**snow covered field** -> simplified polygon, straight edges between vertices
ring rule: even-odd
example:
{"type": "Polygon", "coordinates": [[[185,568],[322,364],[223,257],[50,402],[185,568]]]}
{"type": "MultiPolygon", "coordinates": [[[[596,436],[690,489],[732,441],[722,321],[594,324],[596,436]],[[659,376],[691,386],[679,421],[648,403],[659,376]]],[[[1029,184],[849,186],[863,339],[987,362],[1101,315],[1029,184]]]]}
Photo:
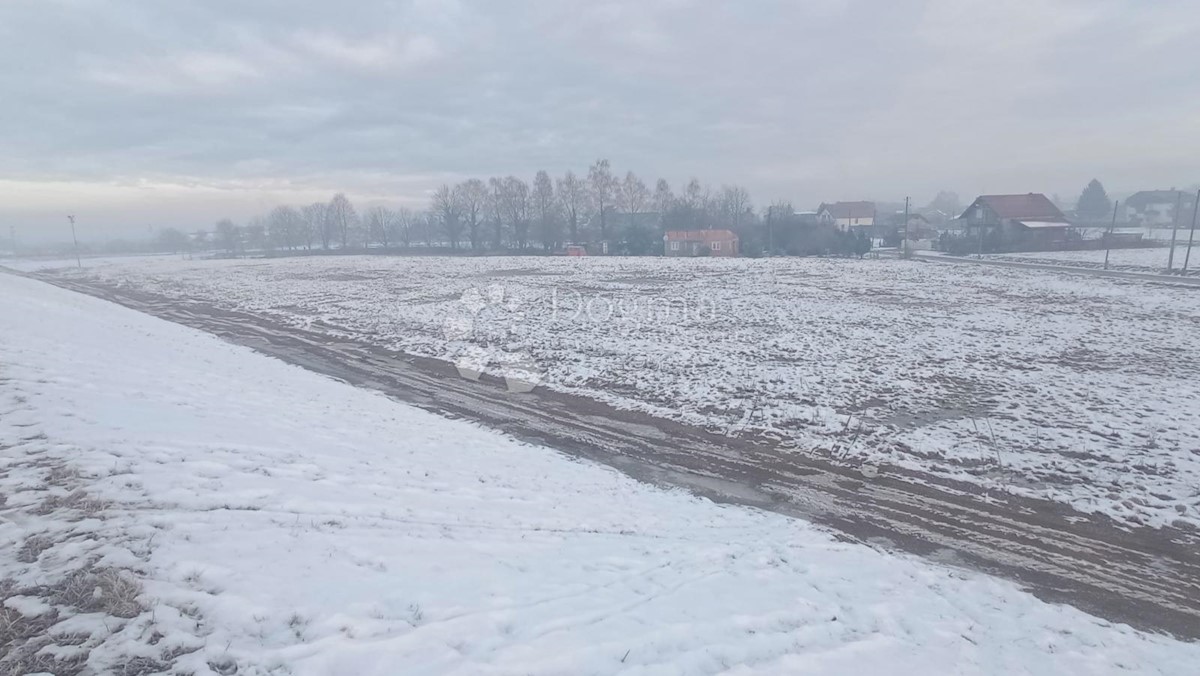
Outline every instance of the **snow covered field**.
{"type": "Polygon", "coordinates": [[[737,435],[762,436],[853,464],[904,468],[977,483],[994,498],[1013,492],[1059,500],[1077,509],[1142,524],[1200,523],[1200,346],[1196,339],[1200,299],[1195,290],[1033,271],[888,260],[779,259],[753,260],[335,257],[229,261],[104,261],[83,273],[106,282],[257,313],[292,325],[360,338],[400,351],[536,374],[542,385],[737,435]]]}
{"type": "MultiPolygon", "coordinates": [[[[610,470],[579,462],[465,423],[449,421],[253,353],[192,330],[29,280],[0,275],[0,632],[0,671],[74,673],[83,665],[99,673],[291,674],[639,674],[966,673],[1011,674],[1192,673],[1200,647],[1104,623],[1069,608],[1042,603],[1005,582],[843,542],[804,522],[646,487],[610,470]]],[[[205,265],[225,285],[239,266],[205,265]]]]}
{"type": "MultiPolygon", "coordinates": [[[[1172,269],[1178,274],[1183,266],[1186,255],[1186,232],[1176,246],[1174,260],[1170,259],[1170,246],[1148,248],[1128,249],[1113,249],[1109,255],[1109,269],[1156,274],[1162,274],[1168,269],[1168,263],[1172,263],[1172,269]]],[[[1105,250],[1093,251],[1037,252],[989,255],[989,259],[1061,265],[1101,269],[1104,267],[1105,250]]],[[[1200,241],[1193,249],[1188,268],[1188,275],[1200,275],[1200,241]]]]}

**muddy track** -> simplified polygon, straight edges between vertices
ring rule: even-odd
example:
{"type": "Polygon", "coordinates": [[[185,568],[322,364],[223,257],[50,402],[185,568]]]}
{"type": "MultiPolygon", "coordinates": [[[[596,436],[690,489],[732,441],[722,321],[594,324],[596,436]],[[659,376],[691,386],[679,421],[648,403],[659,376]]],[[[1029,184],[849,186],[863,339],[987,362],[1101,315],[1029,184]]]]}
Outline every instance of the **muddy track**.
{"type": "Polygon", "coordinates": [[[450,363],[395,353],[369,343],[289,327],[259,316],[223,310],[206,304],[180,302],[133,290],[41,274],[45,281],[208,332],[287,362],[361,386],[379,390],[394,398],[446,416],[479,422],[524,440],[544,444],[568,454],[606,464],[640,480],[686,489],[717,501],[750,505],[808,519],[834,528],[843,538],[918,554],[1014,580],[1043,599],[1070,604],[1103,618],[1192,640],[1200,639],[1200,534],[1172,529],[1126,528],[1104,517],[1079,514],[1060,504],[996,493],[981,496],[979,487],[888,468],[868,480],[859,470],[761,442],[732,438],[634,412],[618,410],[594,400],[539,389],[527,394],[511,394],[493,380],[472,381],[459,378],[450,363]]]}

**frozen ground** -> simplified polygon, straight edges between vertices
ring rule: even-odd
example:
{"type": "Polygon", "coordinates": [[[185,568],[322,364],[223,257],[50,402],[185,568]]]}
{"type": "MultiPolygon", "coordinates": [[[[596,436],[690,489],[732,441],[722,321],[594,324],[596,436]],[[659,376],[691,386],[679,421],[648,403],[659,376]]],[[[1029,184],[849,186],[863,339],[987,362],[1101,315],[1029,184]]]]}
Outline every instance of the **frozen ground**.
{"type": "Polygon", "coordinates": [[[802,452],[827,455],[851,464],[894,466],[974,482],[987,494],[1015,492],[1063,501],[1077,509],[1140,524],[1200,524],[1200,346],[1196,340],[1200,303],[1196,290],[1028,270],[936,265],[898,260],[771,259],[767,260],[330,257],[231,261],[111,261],[86,269],[84,275],[109,283],[261,314],[295,326],[357,337],[405,352],[536,372],[542,385],[737,435],[771,437],[802,452]]]}
{"type": "Polygon", "coordinates": [[[665,674],[938,673],[1023,674],[1192,673],[1200,648],[1098,621],[1068,607],[1044,604],[1006,582],[842,542],[800,521],[653,489],[609,471],[466,424],[446,420],[284,364],[192,330],[29,280],[0,275],[0,632],[0,671],[74,673],[84,665],[98,673],[293,674],[665,674]]]}
{"type": "MultiPolygon", "coordinates": [[[[1174,260],[1170,259],[1170,246],[1132,249],[1115,249],[1109,253],[1109,269],[1143,273],[1162,274],[1168,269],[1168,263],[1172,263],[1172,269],[1179,274],[1187,256],[1186,232],[1176,246],[1174,260]]],[[[1105,250],[1093,251],[1045,252],[1037,252],[991,255],[986,257],[990,259],[1092,268],[1104,268],[1105,250]]],[[[1190,257],[1187,274],[1192,275],[1200,275],[1200,242],[1196,242],[1190,257]]]]}

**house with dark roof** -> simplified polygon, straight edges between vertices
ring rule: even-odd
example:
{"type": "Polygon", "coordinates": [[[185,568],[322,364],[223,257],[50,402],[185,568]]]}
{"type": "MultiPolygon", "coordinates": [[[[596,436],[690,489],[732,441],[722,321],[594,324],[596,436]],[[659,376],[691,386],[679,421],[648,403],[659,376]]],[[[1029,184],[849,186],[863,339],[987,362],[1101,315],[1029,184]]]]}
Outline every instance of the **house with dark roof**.
{"type": "Polygon", "coordinates": [[[920,213],[913,211],[906,212],[902,210],[877,219],[881,222],[877,230],[877,236],[886,238],[890,236],[902,235],[907,232],[909,239],[916,240],[937,238],[938,230],[932,226],[927,218],[920,213]]]}
{"type": "Polygon", "coordinates": [[[1176,220],[1176,208],[1179,208],[1179,221],[1184,224],[1190,219],[1190,215],[1195,207],[1195,194],[1172,189],[1170,190],[1150,190],[1137,192],[1124,201],[1122,206],[1125,218],[1130,223],[1142,226],[1171,226],[1176,220]]]}
{"type": "Polygon", "coordinates": [[[1032,249],[1056,246],[1066,241],[1071,224],[1059,208],[1043,194],[1038,193],[1000,195],[980,195],[958,218],[968,236],[985,237],[993,242],[997,249],[1011,250],[1032,249]]]}
{"type": "Polygon", "coordinates": [[[863,227],[873,227],[875,223],[876,207],[875,203],[870,201],[822,203],[817,210],[817,216],[821,221],[834,224],[841,230],[861,229],[863,227]]]}

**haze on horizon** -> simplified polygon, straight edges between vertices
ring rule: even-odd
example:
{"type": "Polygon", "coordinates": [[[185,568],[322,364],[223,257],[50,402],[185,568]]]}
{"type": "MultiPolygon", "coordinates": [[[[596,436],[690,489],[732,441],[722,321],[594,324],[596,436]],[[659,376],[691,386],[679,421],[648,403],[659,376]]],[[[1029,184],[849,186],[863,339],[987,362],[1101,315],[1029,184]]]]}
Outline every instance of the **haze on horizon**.
{"type": "Polygon", "coordinates": [[[306,204],[342,191],[358,202],[424,205],[436,185],[478,176],[583,173],[596,158],[608,158],[617,172],[632,170],[649,182],[664,176],[675,188],[694,175],[707,184],[743,184],[758,205],[785,198],[801,209],[838,199],[929,200],[943,188],[961,193],[1038,191],[1072,200],[1093,176],[1115,194],[1194,183],[1200,163],[1200,90],[1192,86],[1200,69],[1200,6],[1193,2],[928,0],[707,3],[689,0],[525,0],[509,3],[462,0],[375,0],[348,5],[302,0],[247,3],[230,0],[178,3],[149,0],[7,0],[0,13],[0,228],[17,227],[27,239],[62,239],[66,213],[80,214],[81,237],[145,232],[152,227],[209,228],[219,217],[248,218],[279,204],[306,204]]]}

